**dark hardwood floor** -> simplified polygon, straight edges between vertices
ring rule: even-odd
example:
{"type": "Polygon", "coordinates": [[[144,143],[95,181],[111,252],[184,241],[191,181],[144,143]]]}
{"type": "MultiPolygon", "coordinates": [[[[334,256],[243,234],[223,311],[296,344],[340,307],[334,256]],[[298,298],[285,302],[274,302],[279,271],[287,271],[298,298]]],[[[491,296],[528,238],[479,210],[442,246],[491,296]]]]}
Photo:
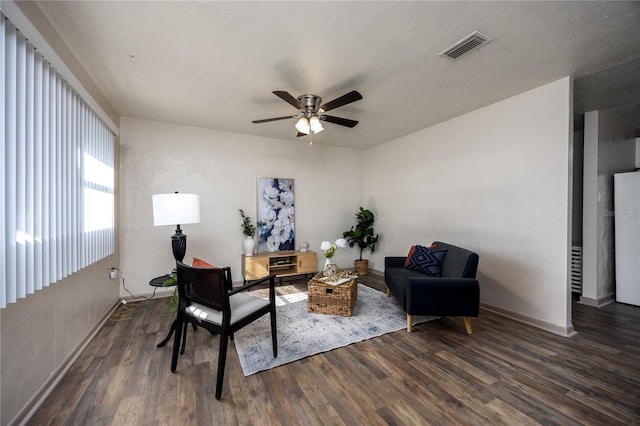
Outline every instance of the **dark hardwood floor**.
{"type": "MultiPolygon", "coordinates": [[[[180,357],[176,374],[170,372],[172,340],[165,348],[155,348],[170,326],[171,318],[163,315],[166,298],[137,304],[130,313],[121,311],[133,306],[123,306],[86,349],[60,384],[32,418],[29,425],[328,425],[462,425],[466,424],[509,425],[640,425],[640,308],[616,303],[600,309],[573,304],[573,322],[578,334],[572,338],[560,337],[483,310],[472,322],[474,334],[467,336],[462,318],[446,318],[414,326],[414,332],[399,331],[311,357],[247,377],[243,375],[233,343],[229,347],[222,400],[214,398],[218,338],[200,330],[189,333],[185,354],[180,357]]],[[[277,290],[283,293],[306,287],[306,279],[284,282],[277,290]]],[[[371,273],[359,281],[381,290],[385,288],[382,278],[371,273]]]]}

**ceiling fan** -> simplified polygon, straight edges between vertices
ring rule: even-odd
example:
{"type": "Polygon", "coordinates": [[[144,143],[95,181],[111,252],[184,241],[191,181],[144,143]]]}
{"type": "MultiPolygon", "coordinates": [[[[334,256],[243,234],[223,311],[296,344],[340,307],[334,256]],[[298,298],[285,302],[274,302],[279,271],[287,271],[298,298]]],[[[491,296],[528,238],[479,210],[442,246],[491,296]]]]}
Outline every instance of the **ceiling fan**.
{"type": "Polygon", "coordinates": [[[348,119],[324,114],[328,111],[362,99],[362,95],[358,92],[354,90],[322,105],[322,97],[311,94],[305,94],[295,98],[289,93],[285,91],[273,91],[274,94],[291,105],[300,110],[299,114],[251,121],[256,124],[293,118],[298,118],[295,127],[298,131],[297,137],[302,136],[312,133],[316,134],[324,129],[321,123],[323,121],[352,128],[358,124],[358,121],[348,119]]]}

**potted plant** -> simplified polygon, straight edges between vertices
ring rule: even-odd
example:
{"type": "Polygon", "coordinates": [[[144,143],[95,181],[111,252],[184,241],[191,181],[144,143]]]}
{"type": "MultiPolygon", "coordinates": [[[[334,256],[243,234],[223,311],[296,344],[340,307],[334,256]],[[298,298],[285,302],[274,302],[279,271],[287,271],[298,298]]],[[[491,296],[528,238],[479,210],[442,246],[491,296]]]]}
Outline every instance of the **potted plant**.
{"type": "Polygon", "coordinates": [[[378,234],[374,234],[373,224],[375,219],[374,215],[370,210],[360,207],[359,211],[356,214],[357,224],[348,231],[343,232],[343,236],[347,241],[350,247],[358,246],[360,250],[360,254],[359,259],[355,260],[355,267],[357,275],[363,275],[367,273],[368,269],[368,260],[362,258],[364,249],[369,248],[373,254],[379,238],[378,234]]]}
{"type": "MultiPolygon", "coordinates": [[[[239,209],[239,211],[242,221],[241,225],[245,239],[243,242],[243,248],[245,256],[253,256],[255,249],[256,243],[254,239],[256,232],[257,227],[252,222],[251,218],[244,213],[243,209],[239,209]]],[[[262,223],[258,222],[258,227],[262,223]]]]}
{"type": "MultiPolygon", "coordinates": [[[[177,313],[179,300],[178,292],[176,287],[172,295],[167,302],[167,307],[163,314],[169,315],[175,318],[177,313]]],[[[162,285],[164,287],[177,286],[177,273],[174,273],[165,280],[162,285]]]]}
{"type": "Polygon", "coordinates": [[[338,248],[342,248],[346,247],[346,242],[344,238],[339,238],[333,243],[327,241],[323,241],[320,247],[326,260],[325,261],[325,265],[323,270],[323,274],[328,277],[335,275],[338,271],[338,267],[331,260],[335,254],[338,248]]]}

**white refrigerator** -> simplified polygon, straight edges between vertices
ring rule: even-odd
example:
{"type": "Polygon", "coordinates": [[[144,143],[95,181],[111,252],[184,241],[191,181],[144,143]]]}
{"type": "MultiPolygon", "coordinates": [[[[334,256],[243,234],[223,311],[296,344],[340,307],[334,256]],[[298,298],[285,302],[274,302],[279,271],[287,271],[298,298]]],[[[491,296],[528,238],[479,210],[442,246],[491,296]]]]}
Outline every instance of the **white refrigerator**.
{"type": "Polygon", "coordinates": [[[640,171],[620,173],[614,175],[615,254],[616,278],[616,301],[640,306],[640,171]]]}

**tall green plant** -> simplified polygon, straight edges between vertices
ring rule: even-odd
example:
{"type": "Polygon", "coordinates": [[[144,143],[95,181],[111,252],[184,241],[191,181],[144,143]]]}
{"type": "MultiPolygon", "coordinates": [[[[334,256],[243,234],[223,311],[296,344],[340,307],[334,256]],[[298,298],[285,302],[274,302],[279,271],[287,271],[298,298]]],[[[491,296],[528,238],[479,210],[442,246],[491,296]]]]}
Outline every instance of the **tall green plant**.
{"type": "Polygon", "coordinates": [[[359,260],[362,260],[363,249],[369,248],[373,254],[379,238],[378,234],[374,234],[373,224],[375,219],[374,215],[370,210],[360,207],[359,211],[356,214],[357,224],[348,231],[343,232],[343,236],[347,241],[350,247],[358,246],[360,250],[360,255],[359,260]]]}

